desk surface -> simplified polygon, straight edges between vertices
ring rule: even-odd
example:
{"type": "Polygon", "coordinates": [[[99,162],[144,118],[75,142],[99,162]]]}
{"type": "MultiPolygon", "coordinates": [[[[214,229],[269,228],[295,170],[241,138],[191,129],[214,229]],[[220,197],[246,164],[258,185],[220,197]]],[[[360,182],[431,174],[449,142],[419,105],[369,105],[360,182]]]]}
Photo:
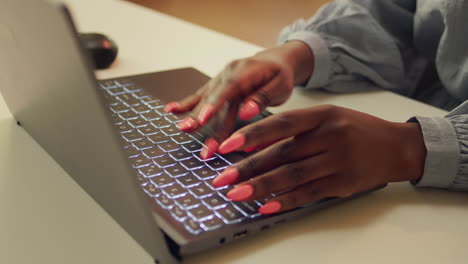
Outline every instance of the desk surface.
{"type": "MultiPolygon", "coordinates": [[[[409,183],[390,184],[385,189],[355,200],[344,203],[272,229],[260,235],[188,259],[185,263],[302,263],[311,261],[319,263],[463,263],[468,259],[466,244],[468,225],[467,195],[443,190],[415,189],[409,183]]],[[[18,127],[0,97],[0,263],[18,264],[35,263],[59,264],[66,263],[152,263],[151,257],[128,236],[56,163],[22,128],[18,127]]],[[[212,77],[230,60],[251,55],[261,48],[125,2],[106,0],[68,0],[80,30],[104,32],[114,38],[120,46],[119,59],[112,69],[97,72],[98,78],[105,78],[189,66],[194,66],[212,77]]],[[[352,108],[394,121],[404,121],[413,115],[442,116],[444,111],[386,92],[377,92],[347,95],[331,95],[296,91],[289,103],[273,112],[325,103],[329,103],[352,108]]]]}

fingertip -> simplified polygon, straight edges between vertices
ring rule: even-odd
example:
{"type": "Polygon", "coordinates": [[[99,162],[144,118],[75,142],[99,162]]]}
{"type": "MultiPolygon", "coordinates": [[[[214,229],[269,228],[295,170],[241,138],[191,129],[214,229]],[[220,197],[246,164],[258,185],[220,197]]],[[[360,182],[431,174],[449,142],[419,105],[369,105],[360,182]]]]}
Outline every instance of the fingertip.
{"type": "Polygon", "coordinates": [[[214,179],[213,178],[212,185],[213,187],[217,188],[225,186],[230,185],[236,182],[239,177],[239,173],[237,169],[234,167],[230,167],[224,171],[214,179]]]}
{"type": "Polygon", "coordinates": [[[228,198],[233,201],[243,201],[249,199],[254,193],[254,188],[252,185],[248,184],[242,184],[244,185],[240,185],[231,190],[226,194],[227,198],[228,198]]]}
{"type": "Polygon", "coordinates": [[[164,108],[164,111],[167,113],[172,113],[177,110],[180,106],[179,103],[175,102],[171,102],[167,104],[166,104],[164,108]]]}
{"type": "Polygon", "coordinates": [[[180,130],[186,132],[186,131],[190,131],[196,128],[197,126],[197,122],[191,118],[189,117],[186,118],[178,123],[177,125],[180,130]]]}
{"type": "Polygon", "coordinates": [[[200,156],[203,160],[211,158],[217,150],[219,146],[219,144],[215,139],[211,138],[206,141],[205,141],[204,145],[205,145],[200,153],[200,156]]]}
{"type": "Polygon", "coordinates": [[[247,121],[251,119],[259,114],[261,110],[259,104],[252,100],[249,100],[243,104],[240,109],[238,114],[239,118],[245,121],[247,121]]]}
{"type": "Polygon", "coordinates": [[[221,154],[226,154],[237,150],[242,147],[245,143],[246,139],[245,135],[240,133],[237,133],[232,136],[224,141],[219,147],[218,152],[221,154]]]}
{"type": "Polygon", "coordinates": [[[201,125],[202,125],[206,124],[213,114],[215,109],[215,107],[214,106],[210,104],[207,104],[202,107],[198,116],[198,120],[200,124],[201,125]]]}
{"type": "Polygon", "coordinates": [[[268,215],[276,213],[280,211],[282,207],[281,203],[278,201],[270,201],[268,202],[258,209],[258,212],[263,215],[268,215]]]}

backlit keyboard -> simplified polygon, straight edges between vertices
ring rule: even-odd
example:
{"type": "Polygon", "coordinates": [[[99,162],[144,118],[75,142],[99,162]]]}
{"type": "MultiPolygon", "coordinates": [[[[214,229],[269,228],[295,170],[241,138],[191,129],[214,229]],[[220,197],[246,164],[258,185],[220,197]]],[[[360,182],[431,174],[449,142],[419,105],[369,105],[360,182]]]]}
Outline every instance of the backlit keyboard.
{"type": "Polygon", "coordinates": [[[190,233],[195,234],[220,228],[224,225],[236,223],[259,216],[257,210],[261,204],[256,201],[245,203],[231,202],[226,196],[229,187],[215,188],[209,184],[221,171],[233,164],[218,154],[208,160],[203,160],[198,157],[203,146],[202,137],[199,133],[188,134],[180,131],[176,125],[180,120],[178,116],[163,111],[165,103],[149,95],[129,80],[121,80],[117,81],[109,80],[100,83],[101,89],[106,99],[107,106],[112,113],[112,121],[125,143],[124,149],[128,155],[131,164],[136,171],[138,181],[146,194],[156,201],[159,206],[163,208],[190,233]]]}

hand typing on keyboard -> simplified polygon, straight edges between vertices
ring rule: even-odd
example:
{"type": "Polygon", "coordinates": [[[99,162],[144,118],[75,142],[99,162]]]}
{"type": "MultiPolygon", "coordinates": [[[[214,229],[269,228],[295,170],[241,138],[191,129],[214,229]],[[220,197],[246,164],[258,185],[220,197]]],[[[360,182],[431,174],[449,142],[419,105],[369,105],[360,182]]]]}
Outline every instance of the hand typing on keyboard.
{"type": "Polygon", "coordinates": [[[212,185],[217,188],[228,185],[238,184],[225,195],[233,201],[268,200],[258,211],[263,214],[270,214],[289,210],[327,197],[345,197],[389,182],[419,179],[422,175],[426,151],[420,127],[417,123],[392,123],[353,110],[330,106],[324,106],[289,112],[271,116],[242,128],[230,136],[236,116],[247,120],[257,115],[264,107],[282,104],[289,98],[294,83],[300,85],[308,80],[314,69],[314,58],[308,47],[301,42],[291,41],[281,46],[264,51],[252,57],[235,61],[227,65],[224,70],[204,86],[194,95],[177,102],[165,105],[165,111],[175,113],[191,112],[189,116],[178,124],[180,130],[190,132],[207,126],[212,128],[211,138],[206,141],[204,150],[200,154],[202,158],[209,158],[216,152],[224,154],[236,151],[250,151],[255,148],[260,151],[224,171],[212,181],[212,185]]]}
{"type": "Polygon", "coordinates": [[[262,200],[274,193],[278,194],[260,208],[259,213],[270,214],[289,210],[324,198],[335,197],[346,197],[389,182],[415,180],[422,176],[426,152],[419,124],[415,123],[393,123],[357,111],[333,106],[320,106],[306,109],[292,111],[270,116],[240,129],[220,145],[219,152],[224,153],[243,150],[277,141],[278,142],[260,151],[229,168],[213,180],[213,186],[218,187],[233,184],[239,184],[227,193],[227,197],[234,201],[262,200]]]}
{"type": "Polygon", "coordinates": [[[211,131],[209,139],[205,143],[206,147],[201,153],[202,158],[210,158],[217,149],[220,143],[230,135],[233,131],[237,115],[241,120],[249,120],[258,115],[265,107],[279,105],[285,102],[291,94],[294,82],[299,83],[305,81],[304,74],[298,74],[304,72],[303,67],[305,61],[311,61],[309,48],[301,42],[293,41],[282,46],[259,53],[252,57],[234,61],[227,65],[224,70],[199,89],[197,93],[178,102],[173,102],[165,105],[165,111],[178,114],[190,111],[190,116],[178,124],[180,129],[185,132],[195,131],[203,126],[208,126],[211,131]],[[309,57],[304,56],[304,51],[309,52],[309,57]],[[302,69],[296,73],[294,71],[298,68],[302,69]]]}

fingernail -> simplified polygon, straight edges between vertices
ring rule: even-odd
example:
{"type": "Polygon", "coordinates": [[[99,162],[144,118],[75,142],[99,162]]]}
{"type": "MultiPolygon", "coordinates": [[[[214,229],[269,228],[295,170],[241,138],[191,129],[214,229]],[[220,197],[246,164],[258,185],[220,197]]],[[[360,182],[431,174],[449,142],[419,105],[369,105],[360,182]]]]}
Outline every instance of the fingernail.
{"type": "Polygon", "coordinates": [[[170,113],[174,111],[175,109],[179,107],[179,104],[176,102],[171,102],[167,104],[166,104],[164,108],[164,110],[166,113],[170,113]]]}
{"type": "Polygon", "coordinates": [[[191,118],[185,118],[185,119],[178,123],[178,128],[183,131],[185,131],[193,129],[196,125],[196,121],[191,118]]]}
{"type": "Polygon", "coordinates": [[[239,174],[238,170],[234,167],[230,167],[224,171],[212,181],[212,186],[216,188],[232,184],[238,179],[239,175],[239,174]]]}
{"type": "Polygon", "coordinates": [[[246,121],[251,119],[256,116],[260,113],[260,108],[258,104],[254,101],[252,100],[250,100],[245,103],[242,106],[239,111],[239,118],[246,121]]]}
{"type": "Polygon", "coordinates": [[[232,152],[240,148],[245,142],[245,135],[238,133],[225,140],[219,147],[218,151],[220,154],[224,154],[232,152]]]}
{"type": "Polygon", "coordinates": [[[231,190],[227,193],[227,197],[233,201],[242,201],[247,199],[252,196],[254,192],[254,187],[249,184],[243,184],[231,190]]]}
{"type": "Polygon", "coordinates": [[[215,139],[211,138],[204,142],[205,145],[200,153],[200,157],[203,159],[206,159],[211,158],[218,148],[219,144],[215,139]]]}
{"type": "Polygon", "coordinates": [[[209,118],[210,118],[214,111],[214,106],[210,104],[205,104],[200,111],[198,118],[200,125],[202,125],[206,124],[209,118]]]}
{"type": "Polygon", "coordinates": [[[244,150],[244,152],[248,153],[256,150],[258,148],[254,146],[249,148],[248,148],[244,150]]]}
{"type": "Polygon", "coordinates": [[[281,209],[281,203],[278,201],[270,201],[268,202],[258,209],[258,212],[263,215],[267,215],[276,213],[277,212],[281,209]]]}

